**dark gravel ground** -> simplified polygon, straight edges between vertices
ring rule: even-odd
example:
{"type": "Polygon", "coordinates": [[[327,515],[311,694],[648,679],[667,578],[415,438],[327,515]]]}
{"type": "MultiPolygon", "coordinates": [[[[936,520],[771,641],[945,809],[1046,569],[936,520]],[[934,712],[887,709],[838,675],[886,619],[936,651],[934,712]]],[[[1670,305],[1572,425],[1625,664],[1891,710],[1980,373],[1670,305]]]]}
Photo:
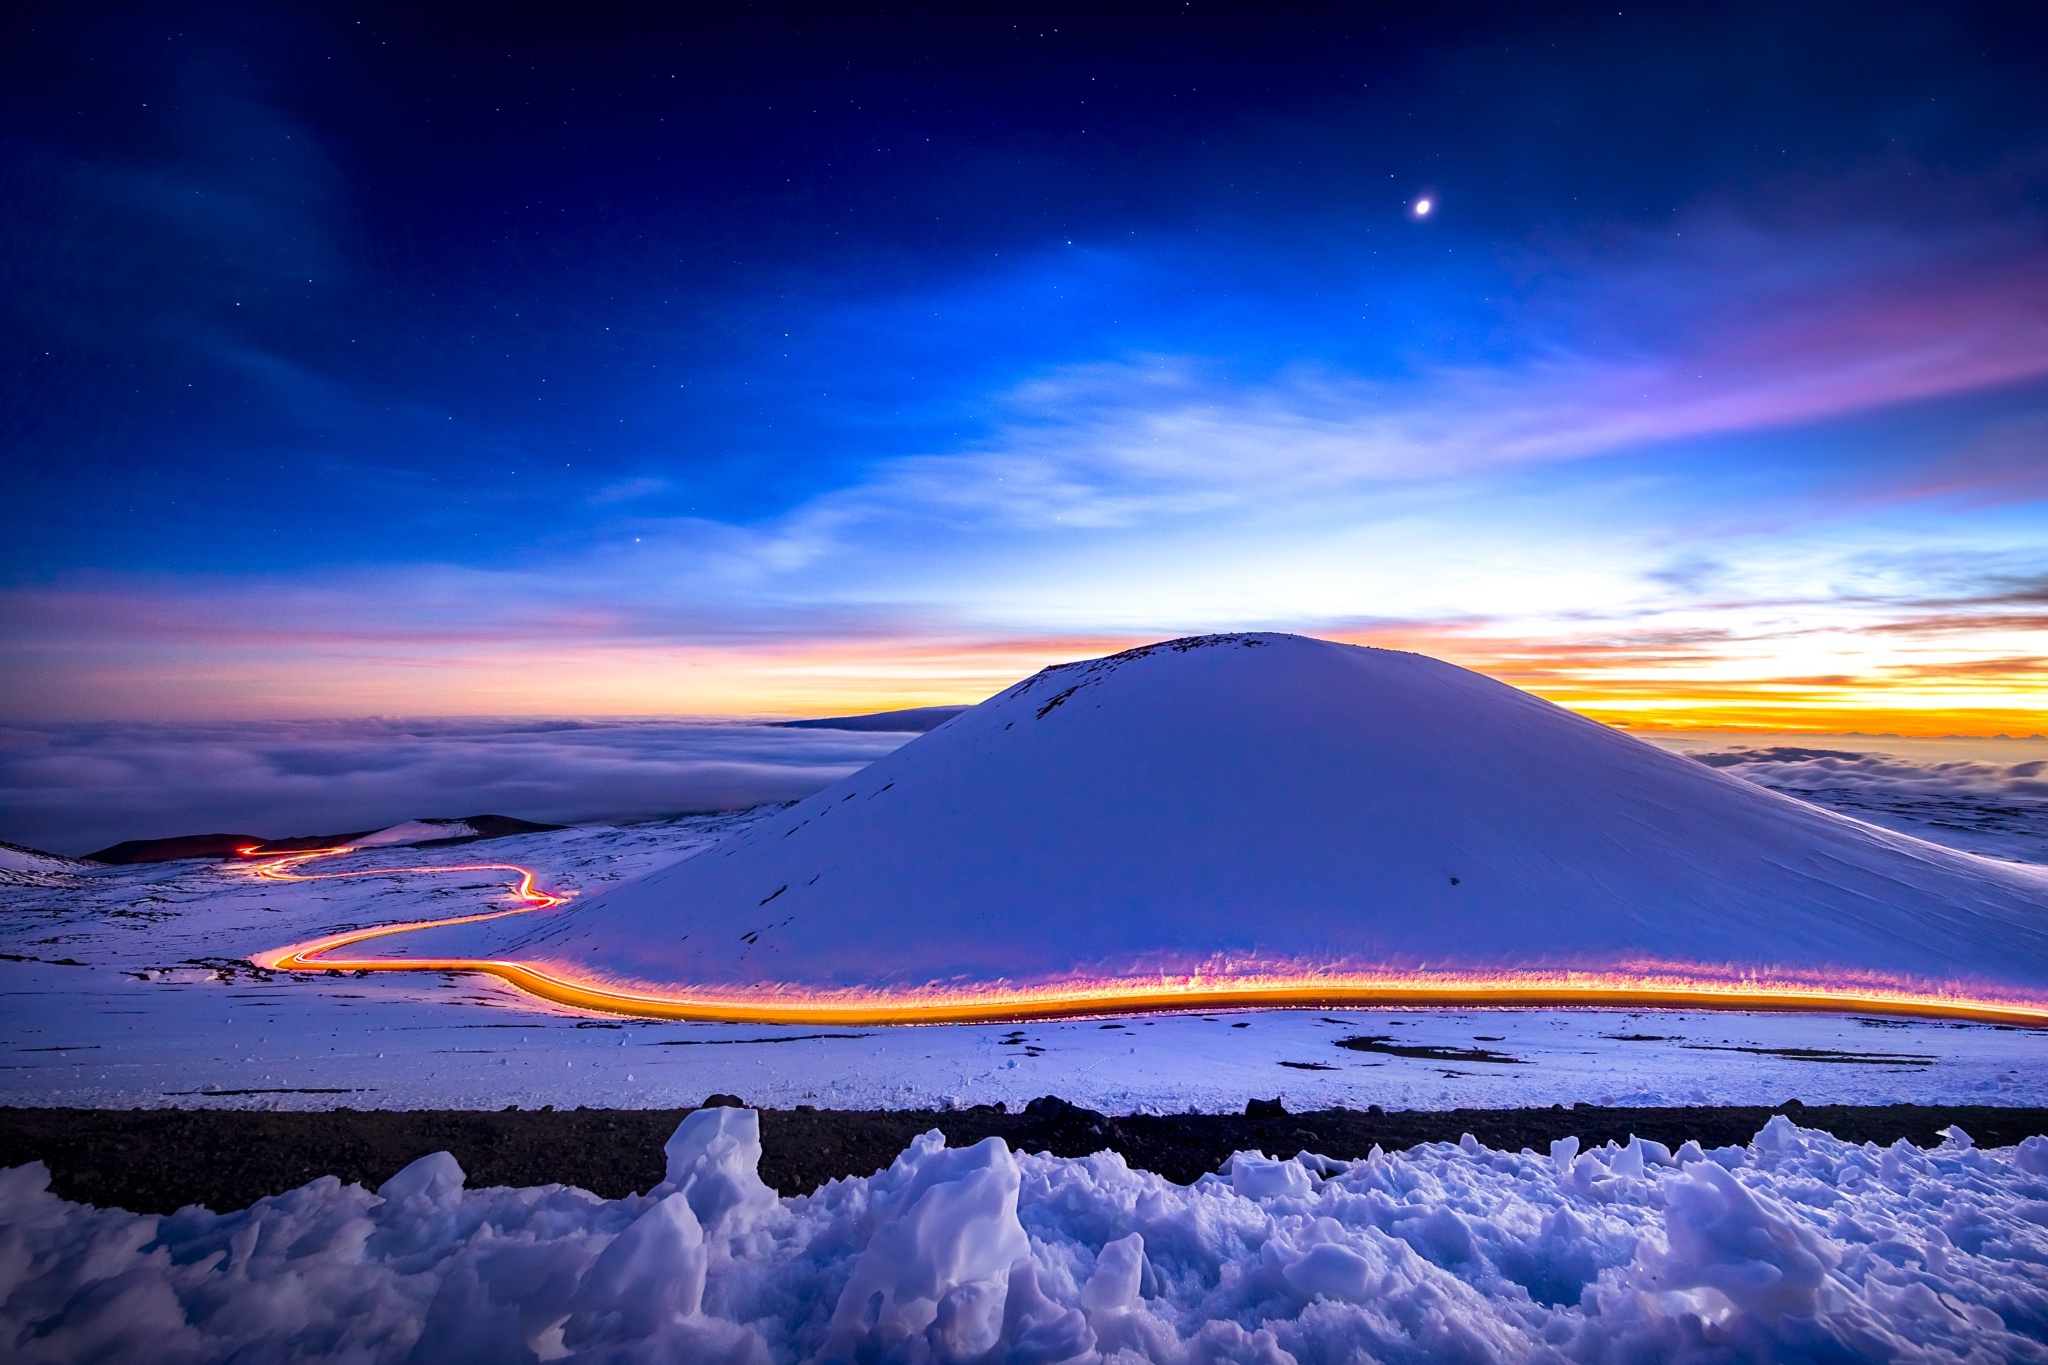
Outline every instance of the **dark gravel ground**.
{"type": "MultiPolygon", "coordinates": [[[[158,1214],[195,1202],[224,1212],[328,1174],[374,1187],[414,1158],[443,1149],[455,1154],[474,1187],[562,1182],[612,1198],[648,1188],[664,1176],[662,1145],[688,1110],[257,1112],[234,1110],[0,1108],[0,1168],[43,1159],[52,1171],[54,1191],[70,1199],[158,1214]]],[[[1232,1151],[1254,1147],[1279,1156],[1305,1149],[1338,1159],[1363,1157],[1375,1143],[1389,1150],[1471,1134],[1492,1148],[1545,1150],[1553,1139],[1576,1134],[1588,1146],[1637,1134],[1675,1146],[1689,1138],[1709,1147],[1745,1142],[1777,1111],[1851,1141],[1936,1143],[1941,1128],[1958,1124],[1982,1146],[2008,1145],[2048,1129],[2048,1110],[1963,1106],[1801,1106],[1756,1107],[1487,1109],[1377,1113],[1341,1110],[1255,1116],[1109,1116],[1044,1098],[1014,1114],[990,1107],[951,1111],[762,1111],[763,1178],[784,1194],[808,1192],[834,1177],[870,1174],[886,1166],[918,1134],[936,1127],[956,1146],[999,1135],[1017,1149],[1076,1157],[1111,1148],[1136,1166],[1184,1184],[1213,1169],[1232,1151]]]]}

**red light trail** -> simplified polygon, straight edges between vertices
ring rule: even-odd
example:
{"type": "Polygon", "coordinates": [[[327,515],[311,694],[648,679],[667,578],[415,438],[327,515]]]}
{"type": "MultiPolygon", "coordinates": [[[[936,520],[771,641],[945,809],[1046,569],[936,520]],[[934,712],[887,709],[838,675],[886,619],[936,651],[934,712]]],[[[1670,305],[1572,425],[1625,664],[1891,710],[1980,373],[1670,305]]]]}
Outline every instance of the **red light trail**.
{"type": "MultiPolygon", "coordinates": [[[[359,851],[351,845],[305,850],[274,856],[274,860],[255,866],[255,874],[263,879],[292,882],[389,875],[500,871],[515,873],[519,877],[509,894],[522,903],[519,909],[493,913],[504,914],[551,908],[565,903],[568,898],[539,890],[536,885],[536,874],[529,869],[513,864],[470,864],[439,866],[420,866],[319,873],[300,873],[292,870],[303,863],[359,851]]],[[[267,857],[253,845],[237,850],[242,857],[267,857]]],[[[494,917],[487,915],[468,917],[472,919],[494,917]]],[[[428,927],[422,924],[407,927],[428,927]]]]}
{"type": "Polygon", "coordinates": [[[253,868],[259,878],[292,882],[373,876],[498,871],[518,874],[508,893],[521,903],[509,909],[347,931],[255,955],[257,966],[282,971],[462,971],[492,975],[541,1000],[602,1013],[698,1022],[878,1024],[978,1023],[1112,1014],[1257,1008],[1423,1007],[1498,1008],[1602,1007],[1872,1014],[2048,1027],[2048,1002],[1951,993],[1874,977],[1850,982],[1791,977],[1774,980],[1670,963],[1627,969],[1467,972],[1299,970],[1180,974],[973,989],[817,992],[791,986],[681,992],[592,979],[563,964],[468,958],[335,957],[343,949],[380,938],[543,911],[566,903],[569,897],[539,890],[532,870],[508,863],[423,866],[311,873],[296,870],[307,862],[359,851],[340,847],[290,852],[253,868]]]}

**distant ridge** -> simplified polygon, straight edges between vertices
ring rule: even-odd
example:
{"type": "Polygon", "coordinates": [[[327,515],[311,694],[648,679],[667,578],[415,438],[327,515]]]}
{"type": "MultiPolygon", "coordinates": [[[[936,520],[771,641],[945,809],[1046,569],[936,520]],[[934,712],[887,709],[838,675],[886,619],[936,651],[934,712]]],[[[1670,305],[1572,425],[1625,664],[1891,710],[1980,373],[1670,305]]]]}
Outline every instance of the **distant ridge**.
{"type": "Polygon", "coordinates": [[[1505,998],[1514,981],[1558,983],[1676,981],[1685,992],[1793,981],[1801,990],[2019,999],[2048,1015],[2048,872],[1974,857],[1836,815],[1679,757],[1487,677],[1420,655],[1265,633],[1183,639],[1046,669],[836,784],[688,859],[553,911],[379,938],[376,955],[525,963],[559,981],[605,984],[643,1000],[832,1002],[904,999],[1113,999],[1107,988],[1163,994],[1193,983],[1274,980],[1304,996],[1321,981],[1386,982],[1420,1000],[1440,982],[1505,998]]]}
{"type": "Polygon", "coordinates": [[[495,814],[453,818],[424,818],[399,826],[337,834],[269,839],[249,834],[206,834],[121,842],[86,856],[88,862],[117,865],[138,864],[193,859],[235,858],[244,847],[260,854],[277,854],[346,845],[384,844],[424,846],[461,843],[564,828],[495,814]],[[399,837],[378,838],[395,832],[399,837]]]}
{"type": "Polygon", "coordinates": [[[123,841],[85,856],[85,861],[102,864],[125,865],[195,859],[216,859],[234,856],[238,848],[260,842],[262,837],[248,834],[215,833],[123,841]]]}
{"type": "Polygon", "coordinates": [[[895,710],[852,716],[797,720],[769,723],[779,728],[805,728],[884,732],[928,732],[970,708],[965,706],[933,706],[895,710]]]}

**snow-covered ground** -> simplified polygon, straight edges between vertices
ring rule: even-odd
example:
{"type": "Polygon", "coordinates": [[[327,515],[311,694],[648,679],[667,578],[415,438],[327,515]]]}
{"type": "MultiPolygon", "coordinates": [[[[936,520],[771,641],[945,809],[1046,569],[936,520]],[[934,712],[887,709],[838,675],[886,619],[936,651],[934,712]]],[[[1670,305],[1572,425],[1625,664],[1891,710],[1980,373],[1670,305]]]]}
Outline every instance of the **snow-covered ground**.
{"type": "Polygon", "coordinates": [[[1584,1152],[1569,1138],[1544,1153],[1493,1151],[1468,1138],[1350,1162],[1247,1152],[1186,1188],[1129,1168],[1113,1153],[1075,1160],[1011,1153],[999,1139],[953,1150],[931,1132],[883,1172],[781,1201],[758,1180],[755,1115],[718,1108],[691,1115],[667,1145],[667,1179],[647,1194],[610,1202],[566,1186],[470,1191],[447,1153],[423,1157],[374,1192],[326,1178],[224,1217],[193,1207],[163,1218],[70,1205],[48,1193],[39,1165],[0,1174],[0,1336],[22,1362],[340,1359],[363,1362],[533,1361],[1167,1363],[1422,1361],[2039,1361],[2048,1358],[2048,1137],[1985,1152],[1954,1128],[1941,1148],[1853,1146],[1774,1117],[1749,1145],[1705,1152],[1639,1141],[1584,1152]]]}
{"type": "MultiPolygon", "coordinates": [[[[498,905],[509,874],[409,874],[302,883],[259,881],[247,865],[195,862],[37,873],[36,884],[0,888],[0,1103],[40,1105],[420,1108],[560,1105],[679,1107],[720,1092],[772,1106],[916,1107],[1026,1100],[1049,1092],[1104,1111],[1240,1110],[1247,1098],[1284,1096],[1293,1109],[1331,1105],[1435,1108],[1560,1103],[1961,1102],[2048,1105],[2048,1033],[1990,1026],[1817,1016],[1638,1011],[1277,1011],[927,1028],[823,1029],[673,1024],[622,1020],[553,1008],[486,978],[435,974],[271,975],[247,967],[251,953],[353,926],[465,913],[498,905]]],[[[586,893],[698,851],[766,813],[561,830],[438,849],[380,848],[320,865],[323,871],[506,861],[537,869],[544,887],[586,893]]]]}

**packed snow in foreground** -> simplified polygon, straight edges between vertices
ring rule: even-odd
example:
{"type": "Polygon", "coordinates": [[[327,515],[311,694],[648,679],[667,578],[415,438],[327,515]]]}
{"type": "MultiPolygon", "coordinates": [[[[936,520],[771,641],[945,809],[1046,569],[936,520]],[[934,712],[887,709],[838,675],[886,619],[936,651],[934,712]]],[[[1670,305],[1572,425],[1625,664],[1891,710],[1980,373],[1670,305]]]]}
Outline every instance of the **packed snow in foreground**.
{"type": "Polygon", "coordinates": [[[468,1191],[452,1156],[425,1156],[373,1192],[328,1178],[223,1217],[193,1206],[164,1219],[70,1204],[48,1193],[40,1164],[0,1174],[0,1329],[17,1361],[191,1361],[302,1358],[429,1362],[549,1360],[1305,1362],[1366,1360],[2048,1359],[2048,1137],[1988,1152],[1952,1128],[1941,1148],[1854,1146],[1774,1117],[1748,1147],[1671,1152],[1650,1141],[1583,1152],[1568,1138],[1546,1153],[1491,1151],[1470,1138],[1352,1162],[1239,1153],[1218,1173],[1181,1188],[1107,1153],[1079,1160],[1011,1153],[998,1138],[957,1150],[930,1132],[875,1177],[835,1181],[811,1196],[780,1200],[758,1180],[758,1124],[751,1110],[709,1109],[690,1115],[667,1145],[667,1180],[647,1194],[609,1202],[569,1186],[468,1191]]]}

